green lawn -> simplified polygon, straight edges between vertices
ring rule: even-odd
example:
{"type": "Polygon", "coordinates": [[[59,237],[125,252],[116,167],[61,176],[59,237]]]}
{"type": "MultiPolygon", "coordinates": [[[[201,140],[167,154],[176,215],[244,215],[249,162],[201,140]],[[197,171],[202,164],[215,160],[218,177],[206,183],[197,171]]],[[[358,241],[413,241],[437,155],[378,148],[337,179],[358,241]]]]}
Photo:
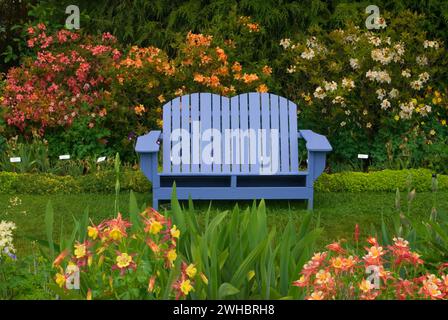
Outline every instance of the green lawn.
{"type": "MultiPolygon", "coordinates": [[[[57,239],[62,225],[65,234],[70,232],[74,217],[80,218],[85,208],[89,208],[91,219],[96,223],[106,218],[113,216],[115,195],[87,194],[80,195],[54,195],[50,196],[28,195],[20,195],[14,196],[0,195],[0,220],[8,220],[13,221],[17,224],[16,237],[16,245],[19,255],[28,252],[30,248],[30,238],[45,239],[44,217],[46,204],[48,200],[52,201],[55,213],[55,238],[57,239]],[[13,204],[15,196],[20,200],[13,204]]],[[[321,225],[325,228],[324,237],[320,240],[321,245],[340,238],[351,238],[355,224],[358,223],[361,229],[361,234],[367,236],[374,225],[378,227],[381,220],[381,213],[387,218],[395,213],[394,205],[395,199],[395,193],[318,193],[315,197],[315,216],[320,215],[321,225]]],[[[299,223],[306,209],[305,203],[301,201],[267,201],[268,217],[271,225],[277,225],[277,230],[281,230],[290,215],[299,223]]],[[[433,193],[419,193],[412,203],[412,215],[424,217],[430,214],[433,201],[433,193]]],[[[437,197],[437,206],[438,210],[448,211],[448,192],[438,192],[437,197]]],[[[213,202],[212,211],[215,212],[230,209],[234,206],[234,202],[228,201],[213,202]]],[[[122,193],[119,198],[121,210],[126,217],[128,209],[129,193],[122,193]]],[[[194,202],[199,215],[207,210],[209,202],[194,202]]],[[[143,206],[145,202],[150,202],[150,195],[136,194],[139,205],[143,206]]],[[[251,202],[239,202],[240,207],[247,207],[251,202]]],[[[161,209],[169,207],[169,203],[164,203],[161,209]]],[[[402,200],[402,207],[406,208],[406,201],[402,200]]],[[[407,198],[406,194],[402,194],[402,199],[407,198]]]]}

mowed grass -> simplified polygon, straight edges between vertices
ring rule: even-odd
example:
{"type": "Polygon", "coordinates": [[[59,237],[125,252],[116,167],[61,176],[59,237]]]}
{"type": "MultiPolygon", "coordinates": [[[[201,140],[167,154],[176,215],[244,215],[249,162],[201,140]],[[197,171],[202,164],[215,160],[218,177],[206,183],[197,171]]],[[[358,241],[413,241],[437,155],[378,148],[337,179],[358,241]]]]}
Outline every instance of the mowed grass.
{"type": "MultiPolygon", "coordinates": [[[[90,217],[95,224],[114,216],[114,207],[115,195],[93,194],[79,194],[77,195],[53,195],[49,196],[31,195],[20,195],[14,196],[0,195],[0,220],[8,220],[16,223],[15,242],[19,255],[28,253],[31,249],[31,239],[46,239],[44,218],[47,202],[51,200],[55,214],[55,230],[54,239],[58,239],[62,229],[62,233],[68,236],[72,230],[74,218],[79,219],[86,208],[89,208],[90,217]]],[[[321,246],[338,239],[352,239],[355,224],[359,224],[362,236],[369,236],[374,229],[379,229],[382,214],[387,219],[396,214],[394,193],[316,193],[315,198],[314,218],[316,222],[319,216],[321,226],[325,229],[319,242],[321,246]]],[[[267,201],[268,219],[270,226],[275,226],[278,233],[282,231],[290,217],[298,224],[306,212],[306,205],[304,201],[267,201]]],[[[419,193],[413,200],[410,211],[413,217],[418,218],[429,217],[433,203],[434,193],[419,193]]],[[[236,203],[232,201],[212,201],[211,210],[212,215],[224,210],[231,210],[236,203]]],[[[448,211],[448,192],[438,192],[436,196],[437,209],[444,212],[448,211]]],[[[201,222],[210,204],[210,201],[195,201],[194,206],[201,222]]],[[[124,217],[128,216],[129,193],[120,193],[119,198],[120,210],[124,217]]],[[[151,199],[150,194],[137,194],[136,198],[140,206],[150,205],[151,199]]],[[[405,213],[407,212],[407,194],[401,193],[402,207],[405,213]]],[[[253,205],[251,201],[238,202],[241,209],[253,205]]],[[[160,212],[170,208],[169,202],[161,204],[160,212]]],[[[188,205],[185,201],[181,205],[188,205]]]]}

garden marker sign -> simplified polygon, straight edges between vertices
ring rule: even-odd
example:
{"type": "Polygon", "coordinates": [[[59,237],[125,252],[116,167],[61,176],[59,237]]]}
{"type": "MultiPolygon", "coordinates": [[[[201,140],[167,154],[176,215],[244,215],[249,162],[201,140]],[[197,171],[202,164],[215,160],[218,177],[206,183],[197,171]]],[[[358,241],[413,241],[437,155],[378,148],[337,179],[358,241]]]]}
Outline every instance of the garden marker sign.
{"type": "Polygon", "coordinates": [[[145,135],[138,137],[135,150],[139,153],[141,170],[153,184],[153,207],[157,209],[159,200],[170,200],[174,181],[178,199],[215,199],[219,200],[258,199],[308,199],[308,208],[313,209],[313,183],[325,168],[326,154],[333,149],[326,138],[309,130],[297,130],[297,105],[282,97],[267,93],[248,93],[229,98],[209,93],[196,93],[175,98],[163,106],[163,131],[152,131],[145,135]],[[305,139],[308,152],[308,163],[306,171],[299,171],[298,150],[298,139],[305,139]],[[163,171],[158,173],[158,155],[161,140],[163,143],[163,171]]]}

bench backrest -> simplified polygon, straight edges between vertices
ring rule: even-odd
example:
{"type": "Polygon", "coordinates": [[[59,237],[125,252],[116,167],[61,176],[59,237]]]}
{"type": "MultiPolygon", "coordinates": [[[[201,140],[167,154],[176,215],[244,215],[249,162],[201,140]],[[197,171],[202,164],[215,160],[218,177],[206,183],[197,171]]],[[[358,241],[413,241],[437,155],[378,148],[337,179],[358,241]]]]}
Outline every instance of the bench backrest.
{"type": "Polygon", "coordinates": [[[292,102],[275,94],[263,93],[248,93],[229,98],[209,93],[196,93],[175,98],[163,106],[163,173],[212,174],[260,174],[293,173],[298,172],[298,153],[297,106],[292,102]]]}

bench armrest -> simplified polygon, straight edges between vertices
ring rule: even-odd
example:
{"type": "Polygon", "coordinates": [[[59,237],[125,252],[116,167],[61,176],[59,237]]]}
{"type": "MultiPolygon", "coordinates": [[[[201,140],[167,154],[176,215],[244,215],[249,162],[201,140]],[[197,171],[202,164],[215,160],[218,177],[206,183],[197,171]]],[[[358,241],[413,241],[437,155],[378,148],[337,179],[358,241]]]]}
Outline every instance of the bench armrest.
{"type": "Polygon", "coordinates": [[[137,142],[135,147],[135,151],[138,153],[149,153],[158,152],[160,148],[160,144],[159,140],[161,136],[161,131],[150,131],[148,134],[140,136],[137,138],[137,142]]]}
{"type": "Polygon", "coordinates": [[[306,142],[306,146],[308,151],[324,152],[329,152],[333,150],[328,140],[325,136],[318,134],[310,130],[299,130],[299,137],[303,138],[306,142]]]}

